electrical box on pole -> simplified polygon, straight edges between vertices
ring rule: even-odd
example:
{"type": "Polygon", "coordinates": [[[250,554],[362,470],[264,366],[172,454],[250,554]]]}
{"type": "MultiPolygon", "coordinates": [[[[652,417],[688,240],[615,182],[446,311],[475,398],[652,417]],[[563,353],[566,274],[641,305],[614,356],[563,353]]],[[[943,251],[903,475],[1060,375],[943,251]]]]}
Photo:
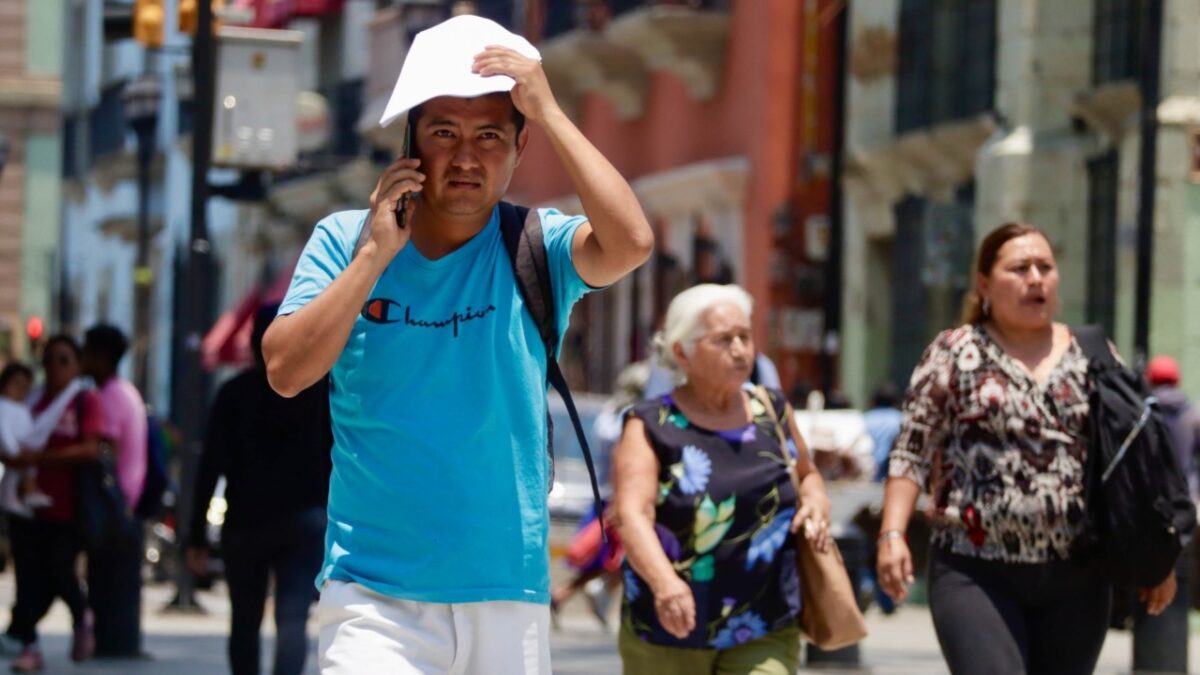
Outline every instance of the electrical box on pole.
{"type": "Polygon", "coordinates": [[[303,32],[287,30],[273,30],[239,27],[224,27],[218,33],[217,78],[214,114],[213,165],[247,169],[269,169],[286,167],[294,163],[298,152],[297,115],[298,79],[303,32]]]}

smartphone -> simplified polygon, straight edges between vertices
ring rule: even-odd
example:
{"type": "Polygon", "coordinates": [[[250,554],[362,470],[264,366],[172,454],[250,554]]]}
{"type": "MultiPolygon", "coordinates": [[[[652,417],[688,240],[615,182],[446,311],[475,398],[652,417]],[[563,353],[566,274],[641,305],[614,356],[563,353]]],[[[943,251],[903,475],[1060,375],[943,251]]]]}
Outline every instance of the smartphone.
{"type": "MultiPolygon", "coordinates": [[[[410,122],[406,121],[404,134],[402,144],[402,158],[407,159],[412,158],[414,150],[413,126],[410,122]]],[[[406,220],[407,206],[412,193],[405,193],[397,204],[396,215],[398,226],[402,229],[407,226],[406,220]]]]}

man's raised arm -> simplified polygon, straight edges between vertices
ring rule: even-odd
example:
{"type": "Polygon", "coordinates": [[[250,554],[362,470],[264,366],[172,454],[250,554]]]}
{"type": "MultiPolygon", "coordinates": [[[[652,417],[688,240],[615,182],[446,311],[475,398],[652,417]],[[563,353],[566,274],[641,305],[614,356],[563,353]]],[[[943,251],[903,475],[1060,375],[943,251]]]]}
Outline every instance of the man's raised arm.
{"type": "Polygon", "coordinates": [[[481,76],[506,75],[517,81],[511,93],[514,104],[526,117],[543,129],[576,188],[588,222],[578,228],[572,248],[575,268],[583,281],[595,288],[610,285],[646,261],[652,252],[654,243],[653,234],[635,194],[625,179],[566,116],[556,102],[540,63],[513,50],[500,47],[490,47],[476,57],[474,68],[481,76]]]}

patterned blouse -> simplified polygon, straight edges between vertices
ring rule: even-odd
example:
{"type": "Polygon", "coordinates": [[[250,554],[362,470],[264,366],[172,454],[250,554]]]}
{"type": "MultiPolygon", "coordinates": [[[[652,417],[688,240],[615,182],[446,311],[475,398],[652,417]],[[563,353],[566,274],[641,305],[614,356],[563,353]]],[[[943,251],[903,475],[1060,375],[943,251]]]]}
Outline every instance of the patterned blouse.
{"type": "Polygon", "coordinates": [[[1075,339],[1043,384],[1038,384],[1025,369],[995,343],[981,325],[968,325],[942,332],[928,348],[914,371],[904,407],[904,422],[889,459],[889,476],[908,478],[930,491],[934,525],[933,544],[954,553],[1002,562],[1033,563],[1068,557],[1073,543],[1081,531],[1083,513],[1083,464],[1086,452],[1088,405],[1087,360],[1075,339]]]}
{"type": "MultiPolygon", "coordinates": [[[[797,502],[771,418],[759,401],[751,397],[752,422],[740,430],[713,431],[691,424],[669,395],[637,404],[627,415],[641,419],[660,466],[655,530],[676,571],[691,587],[696,606],[696,628],[686,639],[678,640],[659,625],[652,592],[626,561],[625,566],[625,599],[621,618],[641,639],[663,646],[714,649],[727,649],[793,624],[799,613],[800,600],[793,537],[788,530],[797,502]]],[[[785,401],[782,395],[772,391],[772,401],[782,419],[785,401]]],[[[788,445],[794,457],[795,445],[789,436],[788,445]]]]}

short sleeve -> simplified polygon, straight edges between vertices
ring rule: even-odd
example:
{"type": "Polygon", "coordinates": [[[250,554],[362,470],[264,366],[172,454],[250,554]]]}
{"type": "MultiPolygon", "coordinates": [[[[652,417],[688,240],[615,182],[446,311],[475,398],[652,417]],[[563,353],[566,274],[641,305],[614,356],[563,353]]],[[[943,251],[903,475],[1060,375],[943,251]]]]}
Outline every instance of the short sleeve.
{"type": "Polygon", "coordinates": [[[352,258],[354,245],[368,212],[362,210],[335,213],[319,222],[299,258],[290,284],[278,314],[285,315],[297,311],[315,298],[343,271],[347,268],[352,258]]]}
{"type": "Polygon", "coordinates": [[[595,289],[582,280],[573,263],[573,242],[577,229],[587,220],[585,216],[568,216],[555,209],[539,209],[538,213],[542,224],[544,242],[555,296],[556,322],[561,337],[565,332],[568,325],[571,310],[576,302],[589,292],[595,289]]]}
{"type": "Polygon", "coordinates": [[[928,347],[914,370],[904,404],[902,424],[888,459],[888,476],[907,478],[915,482],[924,489],[928,487],[928,481],[934,457],[943,444],[949,425],[948,415],[951,377],[953,372],[953,353],[945,332],[928,347]]]}

